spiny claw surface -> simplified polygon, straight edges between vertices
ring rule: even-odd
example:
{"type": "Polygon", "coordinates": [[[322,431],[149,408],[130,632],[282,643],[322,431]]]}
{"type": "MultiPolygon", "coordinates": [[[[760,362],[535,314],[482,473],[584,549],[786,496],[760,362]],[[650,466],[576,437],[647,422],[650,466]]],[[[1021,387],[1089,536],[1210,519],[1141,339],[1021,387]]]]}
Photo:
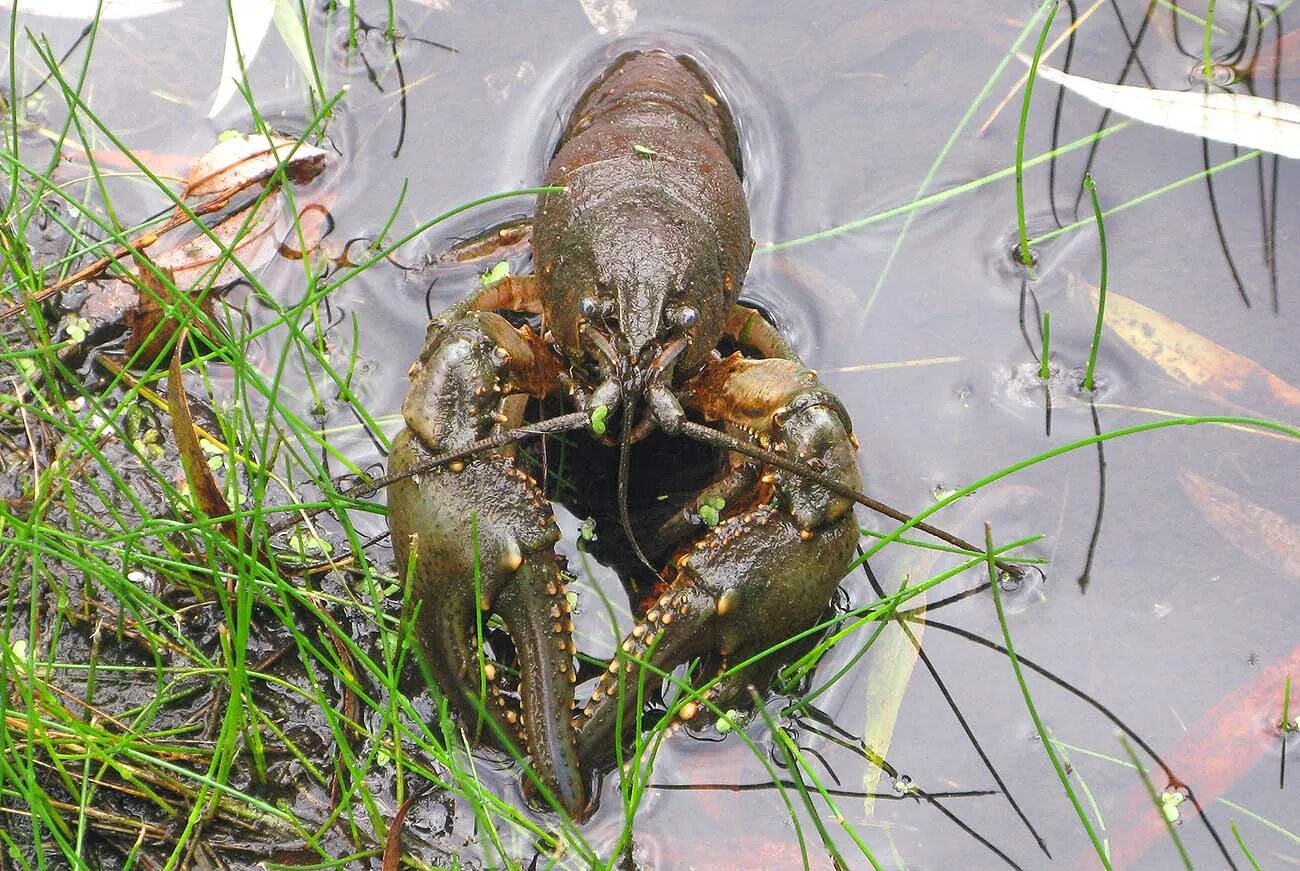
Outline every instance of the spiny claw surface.
{"type": "MultiPolygon", "coordinates": [[[[674,578],[625,639],[609,669],[597,680],[592,696],[579,715],[579,753],[585,765],[611,757],[615,741],[635,724],[639,679],[657,687],[660,674],[699,656],[714,670],[701,676],[706,680],[782,642],[817,622],[852,558],[858,532],[849,502],[799,477],[769,469],[745,470],[742,464],[720,480],[718,488],[734,495],[747,481],[754,482],[748,501],[730,505],[728,516],[694,540],[685,540],[673,562],[674,578]]],[[[707,417],[721,420],[857,489],[861,484],[846,417],[840,404],[809,371],[794,361],[779,359],[754,360],[737,355],[708,365],[688,386],[687,400],[707,417]]],[[[726,673],[704,697],[719,707],[738,699],[752,681],[761,688],[781,659],[778,654],[726,673]]]]}

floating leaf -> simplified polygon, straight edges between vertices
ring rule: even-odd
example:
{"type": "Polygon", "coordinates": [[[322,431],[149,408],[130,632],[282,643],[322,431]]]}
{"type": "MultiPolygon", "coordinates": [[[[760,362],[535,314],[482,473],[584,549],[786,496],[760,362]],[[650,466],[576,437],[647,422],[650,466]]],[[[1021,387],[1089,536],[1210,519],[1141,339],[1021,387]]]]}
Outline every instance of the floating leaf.
{"type": "MultiPolygon", "coordinates": [[[[137,258],[138,265],[133,277],[137,290],[135,305],[124,312],[123,321],[127,328],[126,351],[131,357],[142,351],[139,362],[145,366],[164,353],[172,337],[181,325],[176,319],[177,301],[176,281],[171,269],[160,263],[151,268],[147,256],[141,253],[137,258]]],[[[210,318],[212,314],[211,298],[205,298],[201,308],[210,318]]],[[[205,334],[210,342],[214,338],[205,334]]]]}
{"type": "Polygon", "coordinates": [[[1181,487],[1197,507],[1208,524],[1244,553],[1272,568],[1278,569],[1295,579],[1300,581],[1300,528],[1281,515],[1248,500],[1229,488],[1218,485],[1190,471],[1181,471],[1178,476],[1181,487]]]}
{"type": "Polygon", "coordinates": [[[497,263],[490,269],[480,276],[481,285],[484,287],[490,286],[507,277],[510,273],[510,265],[508,261],[502,260],[497,263]]]}
{"type": "Polygon", "coordinates": [[[596,31],[602,36],[618,36],[627,32],[636,22],[637,12],[631,0],[578,0],[586,16],[596,31]]]}
{"type": "MultiPolygon", "coordinates": [[[[1262,386],[1273,399],[1293,408],[1300,408],[1300,391],[1252,360],[1221,346],[1155,310],[1113,291],[1108,291],[1105,325],[1128,345],[1179,383],[1206,391],[1217,399],[1246,403],[1255,398],[1257,389],[1262,386]]],[[[1098,302],[1098,290],[1088,286],[1094,309],[1098,302]]]]}
{"type": "Polygon", "coordinates": [[[608,406],[602,405],[596,407],[592,412],[590,416],[590,425],[594,434],[598,436],[603,436],[606,431],[606,422],[610,410],[608,406]]]}
{"type": "Polygon", "coordinates": [[[246,270],[253,273],[270,261],[289,228],[283,212],[283,199],[277,194],[265,198],[257,206],[250,205],[226,218],[211,229],[211,236],[200,235],[179,244],[157,256],[157,264],[172,271],[178,287],[191,290],[201,287],[222,287],[240,279],[246,270]],[[207,276],[214,264],[224,256],[225,261],[215,276],[207,276]]]}
{"type": "Polygon", "coordinates": [[[212,118],[219,114],[238,91],[237,83],[243,81],[245,69],[252,63],[269,29],[275,12],[276,0],[228,0],[229,7],[223,63],[218,86],[208,117],[212,118]]]}
{"type": "Polygon", "coordinates": [[[1300,158],[1300,106],[1245,94],[1222,92],[1203,93],[1165,90],[1107,83],[1069,74],[1040,64],[1037,74],[1099,105],[1146,123],[1189,134],[1245,147],[1259,149],[1291,158],[1300,158]]]}
{"type": "Polygon", "coordinates": [[[270,177],[286,158],[285,173],[293,182],[301,184],[312,180],[323,171],[328,153],[321,149],[286,137],[268,137],[261,134],[231,136],[225,138],[196,161],[184,184],[182,195],[186,200],[217,195],[244,188],[270,177]]]}

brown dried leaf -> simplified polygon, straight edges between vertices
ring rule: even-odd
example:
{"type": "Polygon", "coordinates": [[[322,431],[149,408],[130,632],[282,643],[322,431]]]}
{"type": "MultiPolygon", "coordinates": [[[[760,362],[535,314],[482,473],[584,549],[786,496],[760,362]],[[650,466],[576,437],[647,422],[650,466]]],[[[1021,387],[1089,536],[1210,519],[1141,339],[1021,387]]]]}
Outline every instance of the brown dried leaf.
{"type": "MultiPolygon", "coordinates": [[[[1140,355],[1156,365],[1173,379],[1185,385],[1206,390],[1211,396],[1223,400],[1249,404],[1261,387],[1274,399],[1293,408],[1300,408],[1300,390],[1291,385],[1250,359],[1223,347],[1149,307],[1112,291],[1107,294],[1105,324],[1140,355]]],[[[1098,301],[1098,289],[1088,286],[1089,294],[1095,309],[1098,301]]]]}
{"type": "Polygon", "coordinates": [[[220,142],[197,161],[185,182],[183,193],[185,199],[206,197],[245,187],[269,177],[279,165],[281,160],[288,158],[285,172],[293,182],[302,184],[313,179],[324,170],[328,152],[310,145],[300,143],[294,151],[295,140],[282,137],[269,138],[260,134],[235,136],[220,142]]]}
{"type": "Polygon", "coordinates": [[[1260,50],[1250,69],[1252,75],[1259,80],[1271,78],[1276,70],[1280,78],[1287,79],[1300,77],[1300,30],[1291,30],[1275,40],[1270,38],[1261,41],[1260,50]]]}
{"type": "MultiPolygon", "coordinates": [[[[127,354],[133,356],[143,348],[144,352],[140,359],[145,366],[164,352],[179,324],[166,315],[176,298],[174,294],[175,278],[171,269],[161,264],[156,267],[162,274],[162,279],[149,266],[148,256],[142,253],[137,256],[137,266],[132,279],[136,284],[136,304],[124,312],[123,321],[128,331],[126,346],[127,354]]],[[[211,298],[204,298],[201,309],[211,318],[212,312],[211,298]]]]}
{"type": "Polygon", "coordinates": [[[176,343],[169,369],[167,400],[179,452],[194,506],[206,517],[228,517],[220,521],[221,532],[232,544],[237,541],[238,533],[234,520],[228,518],[231,511],[207,461],[189,407],[184,387],[181,366],[187,331],[182,327],[176,343]]]}
{"type": "Polygon", "coordinates": [[[283,213],[283,200],[278,193],[265,198],[255,207],[250,205],[224,219],[211,230],[212,236],[199,235],[160,254],[156,261],[160,268],[166,267],[174,273],[178,286],[191,290],[198,286],[222,287],[240,279],[244,273],[240,266],[252,273],[270,261],[289,229],[283,213]],[[227,249],[232,251],[214,278],[209,281],[205,274],[227,249]]]}
{"type": "Polygon", "coordinates": [[[1270,567],[1277,568],[1300,581],[1300,527],[1275,512],[1251,502],[1232,490],[1213,483],[1191,471],[1181,471],[1178,476],[1182,488],[1197,507],[1208,524],[1243,552],[1270,567]]]}
{"type": "Polygon", "coordinates": [[[406,815],[418,797],[413,795],[406,799],[398,809],[389,826],[385,842],[385,847],[381,864],[382,871],[399,871],[401,863],[402,852],[401,847],[401,836],[406,815]]]}

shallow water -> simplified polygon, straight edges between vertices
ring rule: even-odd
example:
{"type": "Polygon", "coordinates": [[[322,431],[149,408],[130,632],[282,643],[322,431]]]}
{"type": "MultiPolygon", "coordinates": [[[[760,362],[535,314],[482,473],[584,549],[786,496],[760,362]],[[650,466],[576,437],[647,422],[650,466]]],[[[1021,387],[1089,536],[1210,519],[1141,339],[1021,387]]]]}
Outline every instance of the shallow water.
{"type": "MultiPolygon", "coordinates": [[[[380,29],[367,31],[358,55],[342,49],[347,12],[312,12],[328,94],[349,85],[324,133],[338,160],[332,186],[333,241],[402,234],[444,210],[487,194],[537,184],[567,103],[619,47],[663,42],[696,55],[716,76],[742,127],[756,251],[745,295],[772,311],[803,358],[847,404],[862,442],[861,460],[871,494],[909,512],[1014,463],[1092,435],[1184,414],[1249,416],[1296,422],[1296,397],[1258,377],[1181,381],[1107,332],[1102,341],[1094,409],[1077,386],[1091,342],[1099,261],[1096,229],[1087,225],[1039,246],[1040,270],[1031,282],[1009,257],[1016,227],[1011,177],[913,213],[778,250],[768,249],[1006,169],[1014,162],[1020,90],[981,135],[977,131],[1023,69],[1013,57],[938,165],[944,145],[1035,10],[1033,3],[805,3],[774,13],[743,3],[634,3],[636,22],[620,41],[598,33],[578,2],[551,2],[542,10],[452,1],[398,3],[400,75],[380,29]],[[1037,376],[1038,310],[1051,310],[1053,378],[1046,388],[1037,376]]],[[[986,522],[999,542],[1040,534],[1030,553],[1049,560],[1045,580],[1005,594],[1016,650],[1100,703],[1168,760],[1197,793],[1225,844],[1232,819],[1264,864],[1300,861],[1300,845],[1251,817],[1300,833],[1295,781],[1278,787],[1282,673],[1300,677],[1298,445],[1256,431],[1208,425],[1140,434],[1077,450],[1004,478],[938,515],[937,523],[978,542],[986,522]],[[1225,697],[1255,688],[1251,703],[1216,710],[1225,697]]],[[[813,802],[850,867],[867,867],[855,837],[887,868],[1087,867],[1087,840],[1052,771],[1005,656],[931,625],[923,647],[943,687],[919,664],[909,681],[886,757],[899,774],[931,794],[998,789],[953,711],[954,706],[1052,854],[1050,860],[999,794],[877,801],[869,813],[858,794],[871,767],[851,746],[882,713],[867,688],[885,653],[877,649],[816,703],[849,743],[843,746],[793,723],[817,777],[838,790],[843,827],[813,802]]],[[[1295,162],[1264,157],[1187,184],[1107,217],[1110,288],[1299,386],[1300,173],[1295,162]]],[[[665,742],[632,839],[638,867],[798,867],[801,860],[789,809],[774,789],[733,790],[771,778],[739,740],[697,741],[682,733],[665,742]]],[[[87,98],[108,127],[133,149],[197,156],[224,127],[249,128],[249,111],[238,98],[214,119],[204,118],[221,61],[221,10],[193,4],[164,15],[102,24],[87,98]]],[[[532,208],[526,197],[479,209],[410,242],[385,264],[348,282],[331,297],[331,340],[345,357],[357,324],[360,399],[391,435],[428,314],[455,299],[474,278],[422,266],[450,241],[532,208]]],[[[1025,172],[1031,235],[1092,215],[1080,179],[1091,169],[1104,207],[1115,207],[1233,156],[1233,148],[1134,123],[1101,141],[1025,172]]],[[[1178,856],[1156,819],[1108,719],[1074,695],[1031,677],[1032,697],[1098,809],[1124,868],[1175,868],[1178,856]]],[[[1165,10],[1143,32],[1127,82],[1183,90],[1198,60],[1200,27],[1165,10]]],[[[1104,5],[1082,26],[1069,71],[1114,82],[1142,25],[1143,3],[1104,5]]],[[[271,126],[297,133],[309,120],[301,75],[273,33],[248,72],[257,104],[271,126]]],[[[1095,132],[1103,112],[1041,81],[1035,90],[1025,149],[1029,157],[1095,132]]],[[[341,453],[361,468],[380,461],[379,438],[359,427],[345,403],[332,403],[320,423],[341,453]]],[[[925,579],[951,562],[895,545],[870,561],[885,590],[925,579]]],[[[988,592],[931,611],[931,618],[1002,643],[988,592]]],[[[623,825],[614,778],[605,778],[602,809],[582,830],[598,851],[615,842],[623,825]]],[[[1226,865],[1207,830],[1186,807],[1179,831],[1199,868],[1226,865]]],[[[1259,42],[1239,4],[1219,4],[1215,52],[1228,58],[1242,33],[1259,42]]],[[[125,180],[113,189],[118,212],[137,220],[162,205],[157,193],[125,180]]],[[[282,303],[301,295],[302,266],[277,261],[262,276],[282,303]]],[[[57,55],[71,46],[81,27],[24,13],[19,24],[46,34],[57,55]]],[[[804,808],[797,811],[812,868],[832,867],[804,808]]],[[[870,625],[830,654],[817,676],[832,675],[870,634],[870,625]]],[[[304,416],[312,403],[301,370],[290,373],[285,400],[304,416]]],[[[932,604],[987,579],[975,571],[930,592],[932,604]]],[[[854,605],[875,597],[861,571],[843,585],[854,605]]],[[[1280,75],[1278,98],[1300,103],[1295,65],[1280,75]]],[[[28,85],[36,81],[35,53],[19,39],[18,62],[28,85]]],[[[361,20],[382,29],[387,3],[361,4],[361,20]]],[[[357,516],[362,533],[383,532],[381,516],[357,516]]],[[[505,794],[516,790],[508,770],[489,778],[505,794]]],[[[461,819],[454,836],[472,841],[473,819],[461,819]]],[[[62,119],[53,97],[45,105],[47,127],[62,119]]],[[[887,531],[890,523],[860,513],[864,525],[887,531]]],[[[438,838],[423,826],[411,849],[438,838]]],[[[1272,96],[1271,69],[1254,83],[1272,96]]],[[[1234,844],[1227,849],[1239,868],[1250,865],[1234,844]]]]}

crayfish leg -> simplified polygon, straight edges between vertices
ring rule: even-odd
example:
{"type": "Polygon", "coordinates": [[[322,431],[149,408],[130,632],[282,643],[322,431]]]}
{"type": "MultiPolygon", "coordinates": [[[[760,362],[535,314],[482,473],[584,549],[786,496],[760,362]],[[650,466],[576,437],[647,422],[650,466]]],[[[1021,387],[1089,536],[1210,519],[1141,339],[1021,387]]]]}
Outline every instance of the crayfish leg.
{"type": "Polygon", "coordinates": [[[753,352],[750,356],[762,358],[776,358],[798,362],[798,357],[788,343],[773,324],[766,319],[761,311],[739,303],[732,306],[724,327],[724,335],[728,337],[737,345],[753,352]]]}

